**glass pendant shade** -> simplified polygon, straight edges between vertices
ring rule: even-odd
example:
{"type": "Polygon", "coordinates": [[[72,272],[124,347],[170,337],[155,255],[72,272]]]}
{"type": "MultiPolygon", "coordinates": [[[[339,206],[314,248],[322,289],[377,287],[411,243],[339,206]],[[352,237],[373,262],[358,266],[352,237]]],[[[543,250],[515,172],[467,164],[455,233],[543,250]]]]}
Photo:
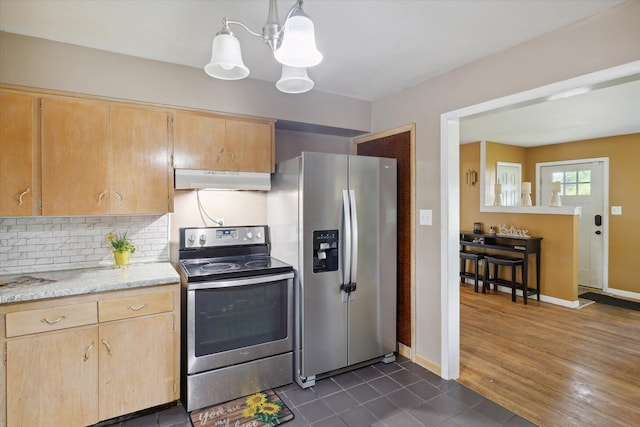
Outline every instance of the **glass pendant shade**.
{"type": "Polygon", "coordinates": [[[213,41],[211,62],[204,67],[205,72],[212,77],[225,80],[237,80],[245,78],[249,75],[249,70],[243,63],[239,40],[231,34],[221,33],[216,35],[213,41]]]}
{"type": "Polygon", "coordinates": [[[279,48],[275,50],[274,55],[277,61],[286,66],[302,68],[311,67],[320,63],[323,58],[322,54],[318,51],[316,46],[314,25],[310,18],[303,12],[300,7],[296,12],[288,18],[283,27],[283,37],[282,42],[279,48]]]}
{"type": "Polygon", "coordinates": [[[310,91],[314,87],[314,83],[308,76],[306,68],[290,67],[283,64],[281,77],[276,84],[277,89],[285,93],[297,94],[310,91]]]}

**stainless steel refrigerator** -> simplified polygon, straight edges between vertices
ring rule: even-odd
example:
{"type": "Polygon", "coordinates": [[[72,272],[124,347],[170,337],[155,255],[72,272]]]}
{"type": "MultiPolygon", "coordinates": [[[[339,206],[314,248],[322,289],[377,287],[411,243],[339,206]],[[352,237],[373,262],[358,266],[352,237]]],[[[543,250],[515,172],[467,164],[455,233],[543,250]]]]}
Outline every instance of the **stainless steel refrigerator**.
{"type": "Polygon", "coordinates": [[[397,172],[396,159],[304,152],[300,157],[277,164],[267,202],[273,256],[293,265],[296,271],[294,294],[295,335],[294,340],[294,379],[303,388],[313,386],[316,379],[343,368],[354,368],[381,360],[388,362],[395,360],[396,342],[396,286],[397,172]]]}

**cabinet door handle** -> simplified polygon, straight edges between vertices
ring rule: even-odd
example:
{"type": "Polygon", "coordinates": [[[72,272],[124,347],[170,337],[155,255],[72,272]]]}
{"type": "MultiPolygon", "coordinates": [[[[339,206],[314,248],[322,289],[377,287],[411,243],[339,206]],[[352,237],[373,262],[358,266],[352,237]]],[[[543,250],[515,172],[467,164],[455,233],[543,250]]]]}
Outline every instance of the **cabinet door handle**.
{"type": "Polygon", "coordinates": [[[113,191],[113,195],[117,198],[118,202],[118,204],[122,205],[124,198],[123,196],[116,191],[113,191]]]}
{"type": "Polygon", "coordinates": [[[91,351],[95,344],[95,342],[93,342],[86,348],[85,353],[83,360],[86,362],[89,358],[89,352],[91,351]]]}
{"type": "Polygon", "coordinates": [[[222,148],[218,154],[217,152],[217,162],[219,162],[222,154],[224,153],[224,148],[222,148]]]}
{"type": "Polygon", "coordinates": [[[99,194],[98,199],[98,206],[100,206],[104,197],[108,192],[108,190],[104,190],[103,192],[99,194]]]}
{"type": "Polygon", "coordinates": [[[235,160],[235,156],[233,152],[228,152],[227,154],[231,157],[231,161],[234,162],[235,160]]]}
{"type": "Polygon", "coordinates": [[[102,343],[105,347],[107,350],[109,356],[111,356],[112,355],[111,350],[111,348],[107,341],[104,339],[102,339],[102,343]]]}
{"type": "Polygon", "coordinates": [[[20,194],[18,204],[20,206],[24,205],[23,204],[23,200],[24,196],[30,193],[32,189],[28,188],[20,194]]]}
{"type": "Polygon", "coordinates": [[[46,318],[41,319],[42,324],[43,323],[46,323],[50,325],[56,324],[57,323],[64,319],[66,319],[66,316],[61,316],[54,320],[50,320],[46,318]]]}
{"type": "Polygon", "coordinates": [[[146,304],[139,304],[141,305],[132,306],[128,306],[128,309],[135,311],[139,311],[140,310],[146,306],[146,304]]]}

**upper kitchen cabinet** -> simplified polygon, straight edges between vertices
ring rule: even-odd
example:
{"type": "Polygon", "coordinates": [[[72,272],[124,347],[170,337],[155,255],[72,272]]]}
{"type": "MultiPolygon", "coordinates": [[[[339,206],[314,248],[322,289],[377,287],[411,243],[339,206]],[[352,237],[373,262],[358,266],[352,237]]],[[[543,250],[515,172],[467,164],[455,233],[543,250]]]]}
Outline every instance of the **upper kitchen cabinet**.
{"type": "Polygon", "coordinates": [[[42,215],[162,214],[169,211],[170,166],[169,157],[168,113],[152,109],[69,98],[56,98],[44,97],[42,101],[41,115],[42,149],[42,215]]]}
{"type": "Polygon", "coordinates": [[[42,215],[93,215],[110,213],[109,174],[109,106],[105,103],[80,100],[44,97],[41,101],[42,184],[42,215]]]}
{"type": "Polygon", "coordinates": [[[164,213],[168,211],[170,178],[168,123],[168,114],[163,111],[122,106],[111,106],[109,121],[110,163],[110,180],[111,214],[141,214],[164,213]]]}
{"type": "Polygon", "coordinates": [[[27,95],[1,92],[0,98],[0,216],[29,216],[38,213],[37,198],[38,189],[37,162],[37,99],[27,95]]]}
{"type": "Polygon", "coordinates": [[[226,120],[227,148],[227,170],[271,173],[275,171],[274,166],[274,151],[273,147],[274,123],[263,123],[243,121],[238,121],[226,120]]]}
{"type": "Polygon", "coordinates": [[[221,117],[204,113],[188,112],[176,112],[174,116],[173,129],[174,157],[174,168],[227,171],[272,172],[274,151],[273,145],[274,135],[274,122],[267,120],[245,120],[221,117]]]}
{"type": "Polygon", "coordinates": [[[226,132],[225,120],[220,118],[202,114],[183,112],[175,112],[173,119],[173,137],[174,151],[173,164],[174,168],[191,169],[219,170],[225,159],[220,153],[224,152],[226,132]]]}

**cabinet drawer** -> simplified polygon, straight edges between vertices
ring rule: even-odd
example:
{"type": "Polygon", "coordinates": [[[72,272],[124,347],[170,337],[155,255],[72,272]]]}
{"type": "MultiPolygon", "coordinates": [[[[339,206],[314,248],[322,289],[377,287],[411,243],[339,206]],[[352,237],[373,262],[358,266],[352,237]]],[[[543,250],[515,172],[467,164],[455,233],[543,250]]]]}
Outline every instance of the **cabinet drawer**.
{"type": "Polygon", "coordinates": [[[58,330],[67,328],[93,324],[97,323],[97,311],[95,302],[86,303],[39,309],[16,312],[6,314],[6,331],[7,337],[13,337],[17,336],[58,330]]]}
{"type": "Polygon", "coordinates": [[[99,321],[103,322],[121,319],[125,319],[145,315],[173,311],[173,296],[172,292],[164,292],[162,293],[155,293],[103,301],[98,301],[99,309],[99,321]]]}

